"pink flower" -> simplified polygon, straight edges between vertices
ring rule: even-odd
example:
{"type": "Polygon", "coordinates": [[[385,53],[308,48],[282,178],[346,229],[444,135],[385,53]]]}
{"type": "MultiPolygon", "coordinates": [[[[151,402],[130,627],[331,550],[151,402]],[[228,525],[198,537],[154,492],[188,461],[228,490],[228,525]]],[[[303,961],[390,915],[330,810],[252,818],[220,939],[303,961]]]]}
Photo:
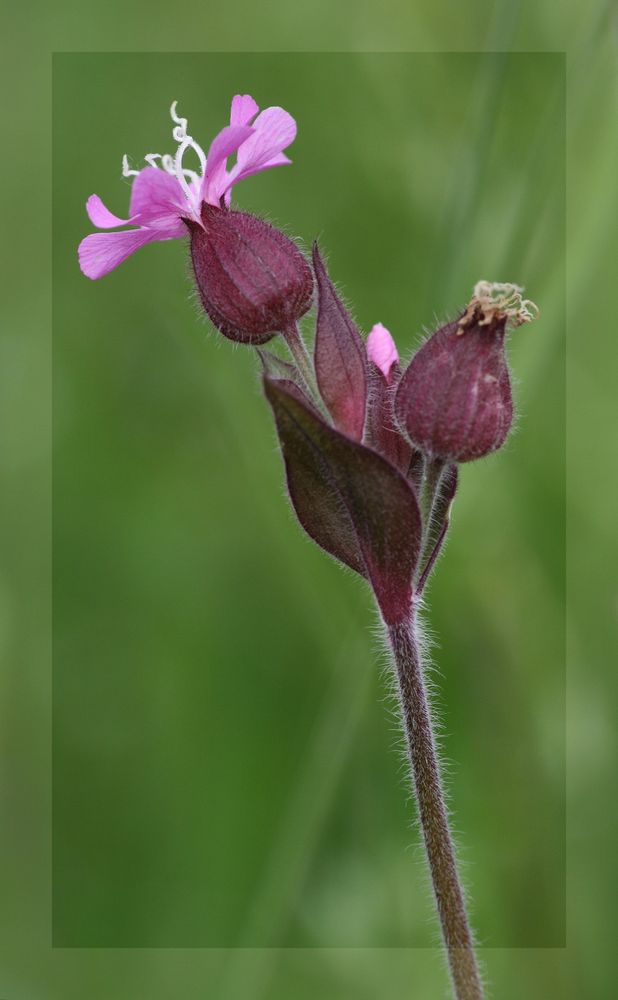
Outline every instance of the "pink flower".
{"type": "Polygon", "coordinates": [[[133,178],[128,219],[122,219],[110,212],[97,195],[92,194],[85,205],[91,222],[100,229],[114,229],[129,225],[137,227],[110,233],[94,233],[82,240],[78,250],[80,269],[87,276],[95,280],[110,272],[138,249],[149,242],[179,238],[187,235],[186,218],[202,226],[201,207],[204,202],[214,206],[230,206],[232,186],[252,174],[292,162],[282,153],[296,138],[296,123],[290,115],[280,107],[270,107],[258,114],[259,107],[250,95],[237,95],[232,99],[230,121],[213,140],[207,154],[187,132],[187,120],[177,115],[175,101],[171,107],[171,117],[174,122],[173,137],[178,146],[175,155],[148,154],[145,158],[148,165],[139,171],[129,169],[127,157],[123,157],[123,176],[133,178]],[[190,148],[199,160],[200,172],[183,167],[183,157],[190,148]],[[227,160],[236,153],[236,163],[228,170],[227,160]]]}
{"type": "Polygon", "coordinates": [[[390,384],[393,366],[399,363],[399,357],[395,343],[389,331],[380,322],[372,327],[367,339],[367,354],[370,361],[380,370],[386,381],[390,384]]]}

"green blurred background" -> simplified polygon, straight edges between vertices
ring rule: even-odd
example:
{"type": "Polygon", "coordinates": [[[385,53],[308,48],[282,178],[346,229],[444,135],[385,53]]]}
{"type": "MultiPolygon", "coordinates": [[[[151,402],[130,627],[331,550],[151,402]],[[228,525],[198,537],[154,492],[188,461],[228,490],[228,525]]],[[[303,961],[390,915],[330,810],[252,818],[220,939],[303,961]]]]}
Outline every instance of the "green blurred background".
{"type": "Polygon", "coordinates": [[[607,296],[614,275],[617,144],[613,5],[505,3],[335,4],[318,1],[308,11],[274,2],[259,7],[163,9],[154,17],[141,6],[10,8],[5,76],[5,132],[22,161],[39,168],[36,184],[25,170],[1,191],[11,254],[5,242],[2,365],[3,568],[0,580],[3,764],[1,996],[25,997],[368,998],[441,997],[446,991],[426,884],[373,638],[370,602],[360,586],[305,542],[285,508],[279,455],[248,352],[231,349],[196,320],[181,243],[148,247],[104,282],[91,286],[74,268],[75,244],[89,229],[82,202],[94,190],[121,214],[129,196],[119,177],[119,156],[170,148],[166,108],[173,96],[205,143],[222,123],[231,91],[250,89],[263,104],[280,101],[300,119],[293,167],[248,181],[237,193],[239,205],[268,215],[307,242],[317,233],[363,329],[381,318],[409,351],[423,328],[456,309],[478,276],[520,280],[542,307],[543,318],[511,341],[520,416],[518,433],[502,455],[466,469],[450,544],[430,593],[439,696],[455,817],[492,997],[612,997],[616,803],[607,795],[616,747],[608,685],[615,646],[615,474],[607,459],[617,357],[607,296]],[[55,659],[53,950],[50,823],[48,374],[46,333],[49,189],[50,49],[256,49],[255,55],[57,56],[54,69],[55,659]],[[567,52],[567,262],[569,438],[567,933],[565,938],[564,774],[564,61],[560,55],[507,53],[509,49],[567,52]],[[449,55],[336,57],[257,53],[302,48],[447,50],[449,55]],[[502,55],[463,55],[465,49],[505,50],[502,55]],[[255,949],[214,947],[242,941],[255,949]]]}
{"type": "Polygon", "coordinates": [[[291,168],[256,177],[237,190],[237,204],[280,221],[307,243],[318,235],[363,330],[383,320],[407,355],[423,329],[461,306],[479,277],[521,282],[541,305],[542,320],[512,336],[520,429],[500,456],[464,471],[451,542],[432,589],[428,621],[436,640],[436,683],[457,828],[469,874],[479,939],[488,946],[561,946],[564,938],[564,61],[559,55],[66,55],[54,62],[54,943],[61,946],[431,946],[435,931],[412,819],[370,625],[374,617],[366,590],[307,544],[287,510],[270,414],[260,395],[254,351],[234,348],[196,318],[184,244],[174,242],[147,248],[100,284],[86,281],[75,266],[75,245],[89,227],[82,204],[94,190],[122,216],[130,189],[118,179],[121,154],[171,149],[167,108],[173,98],[205,146],[226,119],[231,94],[247,92],[290,109],[300,125],[291,168]]]}

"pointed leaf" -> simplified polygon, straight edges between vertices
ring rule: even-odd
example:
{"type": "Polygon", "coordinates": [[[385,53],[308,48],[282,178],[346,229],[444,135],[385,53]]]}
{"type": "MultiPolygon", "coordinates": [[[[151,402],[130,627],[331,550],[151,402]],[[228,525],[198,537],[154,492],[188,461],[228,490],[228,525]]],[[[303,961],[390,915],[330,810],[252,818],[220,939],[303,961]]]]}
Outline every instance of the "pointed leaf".
{"type": "Polygon", "coordinates": [[[327,272],[316,245],[313,247],[313,258],[318,290],[318,304],[315,345],[315,367],[318,385],[322,397],[337,427],[351,438],[360,441],[363,434],[367,392],[366,359],[364,344],[353,321],[337,294],[327,272]]]}
{"type": "Polygon", "coordinates": [[[370,581],[386,624],[393,624],[403,619],[409,610],[412,593],[411,582],[419,557],[421,538],[421,517],[415,494],[401,474],[384,458],[365,446],[351,440],[328,425],[284,383],[264,377],[265,391],[273,410],[282,447],[290,496],[301,525],[313,540],[329,553],[370,581]]]}

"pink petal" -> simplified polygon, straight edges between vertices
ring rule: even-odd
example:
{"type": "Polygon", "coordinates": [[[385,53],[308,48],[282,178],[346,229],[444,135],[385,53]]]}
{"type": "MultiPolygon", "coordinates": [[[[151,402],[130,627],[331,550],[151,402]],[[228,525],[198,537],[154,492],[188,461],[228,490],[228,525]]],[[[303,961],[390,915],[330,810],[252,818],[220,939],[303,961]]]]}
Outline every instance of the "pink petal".
{"type": "Polygon", "coordinates": [[[278,107],[272,107],[264,110],[255,120],[253,124],[254,134],[240,147],[236,164],[229,176],[229,183],[235,183],[246,177],[271,167],[291,162],[286,157],[282,159],[282,151],[294,141],[297,130],[295,121],[289,113],[278,107]]]}
{"type": "Polygon", "coordinates": [[[399,363],[399,357],[395,343],[389,331],[379,322],[374,325],[367,338],[367,354],[369,359],[382,373],[387,381],[389,381],[393,365],[399,363]]]}
{"type": "Polygon", "coordinates": [[[247,176],[270,169],[270,168],[282,165],[291,165],[292,161],[282,153],[275,156],[260,166],[247,172],[243,172],[242,176],[235,174],[236,166],[227,174],[226,181],[227,190],[224,197],[226,206],[229,207],[231,203],[232,186],[240,180],[247,176]]]}
{"type": "Polygon", "coordinates": [[[232,99],[230,121],[230,126],[246,126],[250,124],[251,120],[259,111],[259,107],[253,98],[249,95],[237,95],[232,99]]]}
{"type": "Polygon", "coordinates": [[[91,221],[97,228],[106,229],[127,225],[131,220],[126,219],[121,219],[108,210],[98,195],[94,194],[88,198],[86,205],[86,210],[91,221]]]}
{"type": "Polygon", "coordinates": [[[159,236],[154,238],[170,238],[183,236],[187,230],[179,217],[190,214],[185,194],[177,178],[156,167],[145,167],[136,177],[132,186],[130,206],[130,215],[142,226],[146,226],[164,232],[166,236],[159,236]]]}
{"type": "Polygon", "coordinates": [[[293,162],[283,153],[279,153],[268,160],[258,169],[263,170],[269,169],[276,166],[283,165],[289,165],[293,162]]]}
{"type": "Polygon", "coordinates": [[[227,158],[235,152],[253,135],[254,129],[246,126],[231,125],[225,127],[220,131],[211,144],[207,156],[207,165],[202,185],[201,198],[214,206],[219,206],[220,199],[228,186],[226,170],[227,158]]]}
{"type": "Polygon", "coordinates": [[[101,233],[91,234],[81,241],[78,249],[79,263],[82,272],[91,279],[99,279],[114,269],[138,249],[149,242],[168,238],[151,229],[139,228],[113,233],[101,233]]]}

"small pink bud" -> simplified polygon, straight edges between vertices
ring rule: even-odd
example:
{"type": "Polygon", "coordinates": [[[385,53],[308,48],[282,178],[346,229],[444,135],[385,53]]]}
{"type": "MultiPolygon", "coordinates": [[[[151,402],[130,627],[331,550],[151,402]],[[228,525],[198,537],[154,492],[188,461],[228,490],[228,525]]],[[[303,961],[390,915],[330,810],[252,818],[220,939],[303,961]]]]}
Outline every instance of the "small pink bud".
{"type": "Polygon", "coordinates": [[[310,308],[313,290],[313,276],[309,265],[296,245],[278,229],[252,215],[214,206],[204,203],[201,211],[202,225],[185,219],[191,234],[191,259],[199,293],[204,308],[215,327],[225,336],[234,341],[256,345],[263,344],[293,324],[310,308]]]}
{"type": "Polygon", "coordinates": [[[399,364],[399,355],[394,341],[389,331],[380,322],[372,327],[367,339],[367,354],[369,359],[382,373],[388,384],[392,381],[392,366],[399,364]]]}
{"type": "Polygon", "coordinates": [[[451,462],[465,462],[482,457],[500,448],[506,439],[512,424],[513,410],[510,382],[505,351],[505,334],[508,321],[515,326],[534,318],[533,304],[523,300],[518,286],[478,282],[469,306],[459,319],[444,326],[431,336],[412,359],[399,384],[395,402],[396,418],[412,443],[427,456],[451,462]]]}
{"type": "Polygon", "coordinates": [[[401,374],[398,352],[391,334],[382,324],[378,323],[373,326],[367,339],[366,348],[369,364],[369,385],[368,414],[365,431],[366,442],[394,464],[404,475],[408,475],[413,455],[412,447],[396,425],[394,417],[394,402],[397,384],[401,374]]]}

